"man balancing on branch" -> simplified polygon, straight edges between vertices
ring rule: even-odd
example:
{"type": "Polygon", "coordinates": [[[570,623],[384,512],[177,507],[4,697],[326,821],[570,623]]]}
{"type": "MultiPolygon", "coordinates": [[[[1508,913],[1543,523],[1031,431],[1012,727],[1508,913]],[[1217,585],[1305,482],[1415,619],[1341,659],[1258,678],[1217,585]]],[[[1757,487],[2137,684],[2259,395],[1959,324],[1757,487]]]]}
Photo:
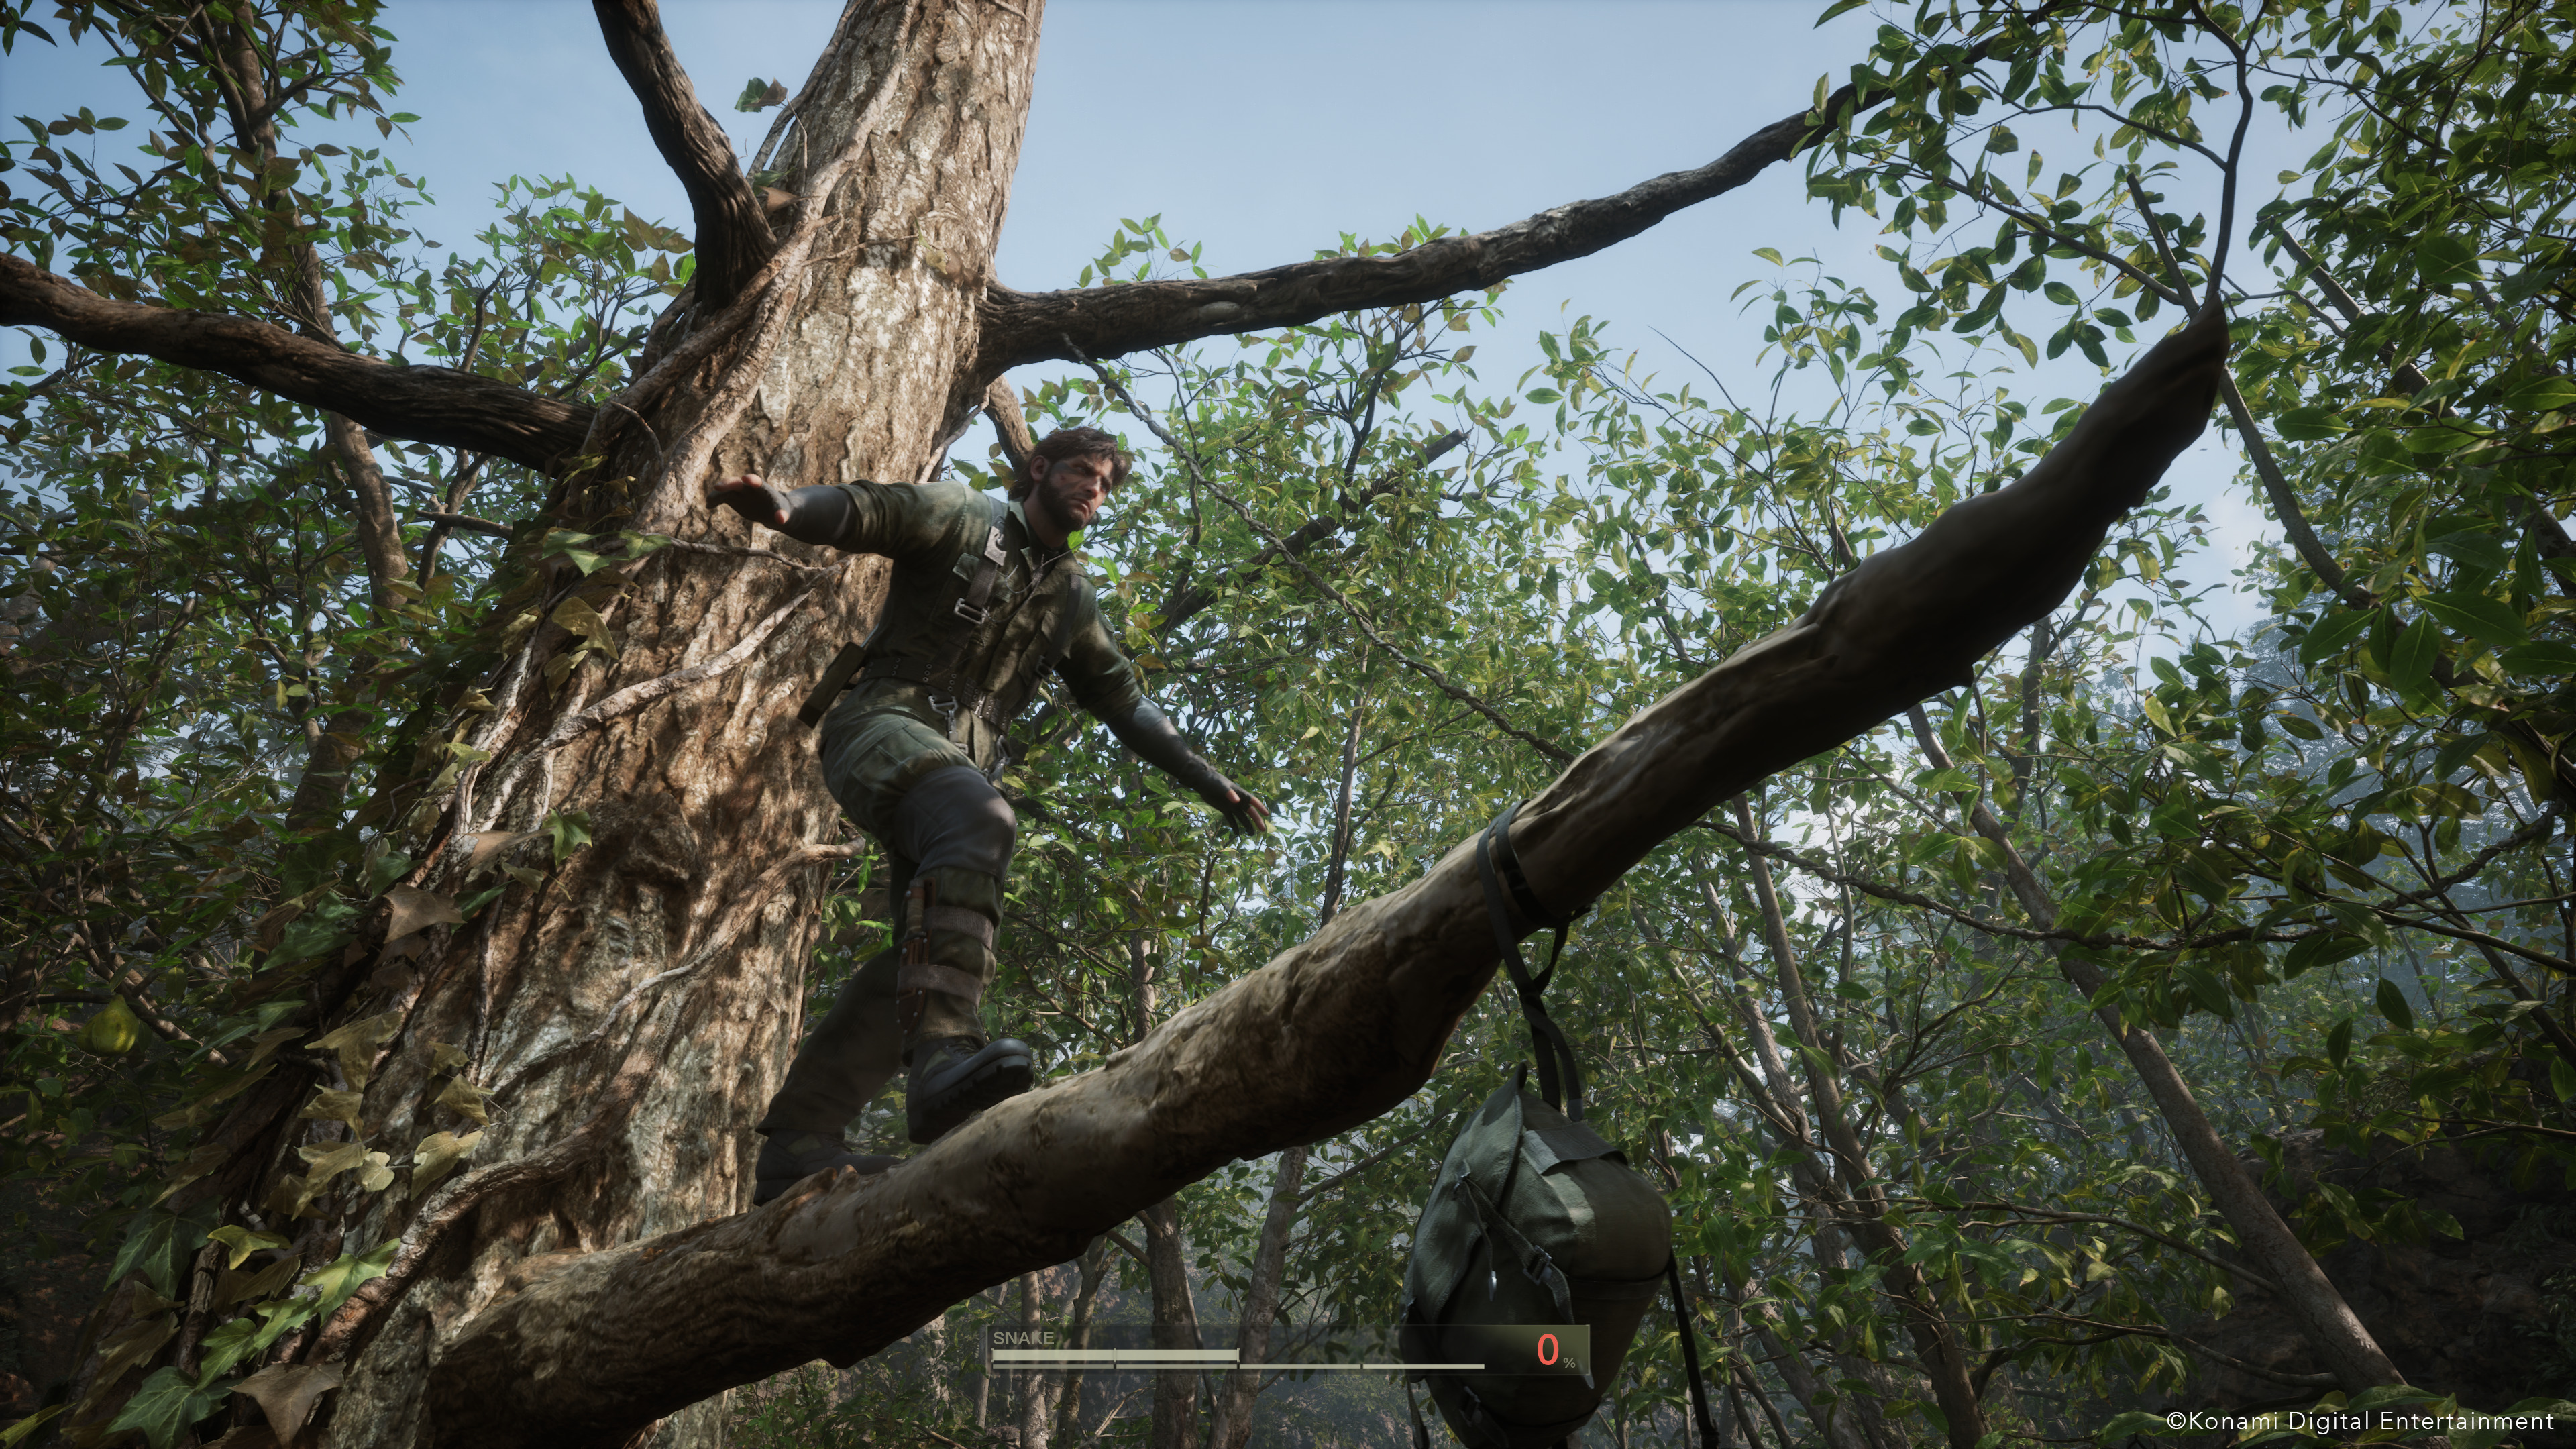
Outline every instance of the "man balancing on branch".
{"type": "Polygon", "coordinates": [[[867,482],[782,490],[751,474],[717,485],[709,499],[802,542],[891,557],[893,572],[883,616],[867,641],[854,686],[830,702],[857,651],[847,650],[808,708],[827,703],[819,739],[827,786],[848,814],[889,852],[898,944],[859,969],[800,1051],[762,1121],[754,1204],[766,1203],[806,1176],[842,1165],[881,1172],[895,1159],[845,1152],[842,1130],[901,1067],[907,1068],[907,1136],[928,1145],[978,1111],[1030,1088],[1031,1052],[1020,1040],[985,1040],[977,1005],[992,976],[1003,887],[1015,838],[1015,815],[988,778],[1001,764],[1004,732],[1049,670],[1131,750],[1197,793],[1239,831],[1266,831],[1267,807],[1193,753],[1168,718],[1145,700],[1135,668],[1100,620],[1093,583],[1066,545],[1126,476],[1133,462],[1104,431],[1076,426],[1039,442],[1005,502],[951,481],[898,487],[867,482]]]}

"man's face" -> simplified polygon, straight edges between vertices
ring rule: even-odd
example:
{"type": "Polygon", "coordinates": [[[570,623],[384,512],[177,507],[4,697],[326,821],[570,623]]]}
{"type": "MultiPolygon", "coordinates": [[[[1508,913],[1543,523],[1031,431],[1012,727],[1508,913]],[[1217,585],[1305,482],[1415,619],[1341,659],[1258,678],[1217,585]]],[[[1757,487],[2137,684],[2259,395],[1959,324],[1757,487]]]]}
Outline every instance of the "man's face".
{"type": "Polygon", "coordinates": [[[1039,457],[1033,461],[1034,485],[1031,491],[1031,515],[1056,542],[1096,519],[1111,489],[1112,459],[1094,454],[1056,460],[1039,457]]]}

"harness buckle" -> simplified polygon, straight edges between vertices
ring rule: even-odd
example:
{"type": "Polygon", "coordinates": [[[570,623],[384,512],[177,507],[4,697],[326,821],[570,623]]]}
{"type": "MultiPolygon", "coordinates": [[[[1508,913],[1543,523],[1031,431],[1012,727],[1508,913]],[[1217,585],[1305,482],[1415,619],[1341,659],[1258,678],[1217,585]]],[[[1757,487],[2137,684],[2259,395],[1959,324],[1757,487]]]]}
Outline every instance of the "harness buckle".
{"type": "Polygon", "coordinates": [[[981,626],[989,616],[989,610],[977,606],[962,598],[953,605],[955,615],[968,621],[972,625],[981,626]]]}
{"type": "Polygon", "coordinates": [[[953,697],[930,691],[926,696],[927,702],[934,712],[939,713],[953,730],[956,717],[960,708],[960,701],[953,697]]]}

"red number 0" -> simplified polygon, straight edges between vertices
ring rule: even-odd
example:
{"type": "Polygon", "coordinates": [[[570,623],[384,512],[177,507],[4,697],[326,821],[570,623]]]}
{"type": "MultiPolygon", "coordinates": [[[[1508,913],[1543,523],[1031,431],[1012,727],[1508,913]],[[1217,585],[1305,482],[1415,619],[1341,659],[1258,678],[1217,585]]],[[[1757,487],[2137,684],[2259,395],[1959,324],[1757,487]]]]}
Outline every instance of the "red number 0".
{"type": "Polygon", "coordinates": [[[1544,1366],[1553,1366],[1558,1360],[1558,1339],[1553,1333],[1543,1333],[1538,1341],[1538,1361],[1544,1366]]]}

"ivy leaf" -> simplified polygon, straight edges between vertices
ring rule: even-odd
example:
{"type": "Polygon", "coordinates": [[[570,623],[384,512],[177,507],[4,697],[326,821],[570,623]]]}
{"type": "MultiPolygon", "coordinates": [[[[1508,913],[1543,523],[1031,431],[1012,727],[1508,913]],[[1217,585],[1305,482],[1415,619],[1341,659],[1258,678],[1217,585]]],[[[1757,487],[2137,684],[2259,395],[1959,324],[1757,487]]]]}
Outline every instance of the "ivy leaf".
{"type": "Polygon", "coordinates": [[[199,1382],[209,1382],[220,1376],[249,1353],[261,1324],[253,1317],[243,1317],[227,1323],[207,1333],[200,1343],[199,1382]]]}
{"type": "Polygon", "coordinates": [[[396,886],[385,894],[392,907],[386,934],[387,945],[435,925],[462,924],[464,920],[451,897],[413,887],[396,886]]]}
{"type": "Polygon", "coordinates": [[[150,1209],[136,1214],[107,1278],[111,1286],[131,1272],[139,1273],[158,1296],[167,1299],[176,1297],[179,1270],[188,1255],[206,1240],[216,1218],[213,1204],[183,1215],[150,1209]]]}
{"type": "Polygon", "coordinates": [[[110,1384],[128,1368],[150,1357],[178,1331],[175,1315],[161,1312],[129,1326],[102,1345],[100,1367],[94,1383],[110,1384]]]}
{"type": "Polygon", "coordinates": [[[213,1412],[234,1386],[228,1379],[201,1387],[174,1366],[165,1366],[149,1375],[108,1428],[109,1435],[127,1431],[140,1431],[152,1449],[170,1449],[190,1427],[213,1412]]]}
{"type": "Polygon", "coordinates": [[[551,838],[555,861],[559,864],[577,849],[591,842],[590,819],[586,811],[558,812],[549,813],[544,823],[544,830],[551,838]]]}
{"type": "MultiPolygon", "coordinates": [[[[323,1089],[317,1092],[315,1098],[297,1115],[304,1119],[345,1122],[355,1127],[358,1123],[363,1094],[359,1092],[323,1089]]],[[[238,1253],[246,1255],[248,1249],[240,1249],[238,1253]]],[[[238,1266],[238,1255],[233,1266],[238,1266]]]]}
{"type": "Polygon", "coordinates": [[[401,1028],[402,1012],[394,1011],[346,1024],[314,1042],[315,1050],[335,1050],[353,1090],[363,1090],[372,1075],[372,1064],[377,1049],[401,1028]]]}
{"type": "Polygon", "coordinates": [[[344,1370],[336,1364],[286,1365],[272,1365],[251,1376],[233,1391],[254,1398],[279,1445],[292,1444],[308,1422],[321,1397],[340,1386],[344,1370]]]}
{"type": "Polygon", "coordinates": [[[284,1238],[271,1234],[254,1232],[244,1227],[229,1224],[215,1229],[207,1235],[207,1241],[224,1244],[230,1251],[227,1270],[237,1270],[253,1252],[284,1247],[288,1244],[284,1238]]]}
{"type": "Polygon", "coordinates": [[[568,598],[553,611],[549,618],[612,659],[618,658],[618,647],[605,620],[590,603],[578,597],[568,598]]]}
{"type": "Polygon", "coordinates": [[[482,1134],[477,1132],[459,1136],[449,1131],[440,1131],[423,1138],[415,1150],[410,1195],[415,1199],[425,1196],[433,1186],[472,1155],[482,1134]]]}
{"type": "Polygon", "coordinates": [[[302,1278],[302,1285],[321,1289],[321,1297],[315,1308],[315,1316],[326,1321],[366,1282],[384,1275],[399,1244],[397,1239],[389,1241],[361,1255],[346,1255],[302,1278]]]}
{"type": "Polygon", "coordinates": [[[459,1074],[451,1079],[435,1100],[437,1105],[469,1118],[479,1125],[488,1124],[488,1113],[486,1104],[492,1093],[469,1082],[459,1074]]]}

